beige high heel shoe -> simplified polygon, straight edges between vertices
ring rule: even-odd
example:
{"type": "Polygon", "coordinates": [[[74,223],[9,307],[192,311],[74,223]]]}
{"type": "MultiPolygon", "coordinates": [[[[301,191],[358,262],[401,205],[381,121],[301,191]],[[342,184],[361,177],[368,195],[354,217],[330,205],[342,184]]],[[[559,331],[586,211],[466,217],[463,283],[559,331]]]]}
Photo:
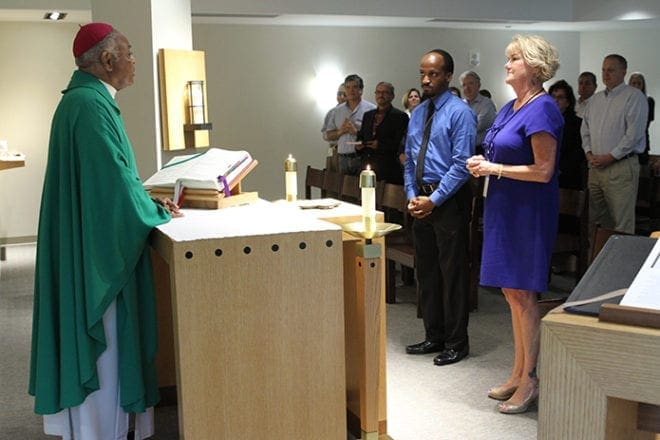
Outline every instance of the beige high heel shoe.
{"type": "Polygon", "coordinates": [[[498,409],[500,413],[507,414],[518,414],[526,412],[533,403],[538,399],[539,392],[538,383],[532,389],[528,396],[519,404],[513,404],[508,402],[502,402],[498,404],[498,409]]]}
{"type": "Polygon", "coordinates": [[[491,388],[488,392],[488,397],[495,400],[506,401],[514,394],[518,387],[517,385],[507,387],[505,386],[500,386],[491,388]]]}

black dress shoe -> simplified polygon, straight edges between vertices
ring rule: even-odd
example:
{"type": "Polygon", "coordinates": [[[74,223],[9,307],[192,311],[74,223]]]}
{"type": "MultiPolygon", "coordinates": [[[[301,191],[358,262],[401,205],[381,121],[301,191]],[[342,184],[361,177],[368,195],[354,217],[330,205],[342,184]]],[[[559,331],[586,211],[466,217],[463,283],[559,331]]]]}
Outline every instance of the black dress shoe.
{"type": "Polygon", "coordinates": [[[468,355],[469,351],[469,346],[465,346],[464,348],[458,351],[451,349],[447,349],[443,351],[435,357],[433,361],[435,365],[440,366],[451,364],[458,362],[463,359],[468,355]]]}
{"type": "Polygon", "coordinates": [[[407,354],[424,354],[438,352],[444,350],[444,344],[442,343],[427,341],[423,341],[423,342],[407,346],[406,351],[407,354]]]}

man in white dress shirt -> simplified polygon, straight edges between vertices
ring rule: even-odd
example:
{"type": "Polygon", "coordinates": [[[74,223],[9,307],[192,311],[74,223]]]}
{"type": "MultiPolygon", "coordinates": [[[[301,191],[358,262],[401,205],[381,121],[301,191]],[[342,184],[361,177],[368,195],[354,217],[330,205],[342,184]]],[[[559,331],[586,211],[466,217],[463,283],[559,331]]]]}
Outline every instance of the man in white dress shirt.
{"type": "Polygon", "coordinates": [[[604,227],[630,233],[635,232],[635,211],[639,174],[638,154],[644,151],[648,106],[646,98],[641,91],[624,83],[627,69],[627,61],[622,55],[612,54],[605,57],[602,66],[602,79],[606,89],[592,96],[585,111],[581,130],[582,144],[589,166],[588,182],[589,196],[589,217],[592,225],[598,224],[604,227]]]}
{"type": "Polygon", "coordinates": [[[333,115],[327,126],[326,137],[327,141],[337,141],[337,145],[339,158],[339,172],[343,174],[358,175],[361,170],[361,158],[356,152],[357,134],[361,129],[363,116],[365,112],[376,108],[375,104],[362,99],[364,84],[362,78],[354,73],[346,77],[344,83],[346,94],[346,102],[335,107],[333,115]]]}
{"type": "Polygon", "coordinates": [[[484,96],[479,93],[481,86],[480,76],[474,71],[465,71],[459,77],[462,87],[464,96],[464,100],[477,115],[477,121],[476,151],[480,155],[483,151],[482,145],[486,132],[492,124],[496,116],[496,109],[492,100],[484,96]]]}
{"type": "Polygon", "coordinates": [[[323,139],[329,141],[328,152],[326,163],[327,168],[334,172],[338,171],[338,163],[337,144],[336,140],[330,142],[327,136],[327,132],[329,123],[334,117],[334,112],[337,107],[346,101],[346,91],[343,83],[341,83],[338,88],[336,95],[337,105],[328,111],[324,119],[324,122],[321,131],[323,139]]]}

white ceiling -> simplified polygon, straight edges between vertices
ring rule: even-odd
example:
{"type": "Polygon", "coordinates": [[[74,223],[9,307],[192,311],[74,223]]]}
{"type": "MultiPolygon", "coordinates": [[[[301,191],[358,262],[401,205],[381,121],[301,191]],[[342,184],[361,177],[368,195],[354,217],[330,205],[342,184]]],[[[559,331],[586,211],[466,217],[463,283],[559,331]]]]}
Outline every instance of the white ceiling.
{"type": "Polygon", "coordinates": [[[593,21],[547,21],[513,20],[508,21],[496,20],[446,20],[423,17],[348,16],[338,15],[317,15],[285,14],[269,16],[242,16],[238,14],[199,14],[193,13],[193,23],[249,24],[258,25],[324,26],[379,27],[416,28],[446,28],[469,29],[504,30],[533,31],[539,30],[548,31],[583,31],[650,28],[660,28],[660,19],[593,21]]]}
{"type": "MultiPolygon", "coordinates": [[[[39,22],[46,21],[42,18],[46,12],[51,11],[48,9],[6,9],[0,8],[0,22],[39,22]]],[[[85,23],[91,21],[91,10],[79,10],[63,9],[62,12],[66,12],[67,15],[63,22],[76,23],[85,23]]]]}
{"type": "MultiPolygon", "coordinates": [[[[607,30],[654,28],[660,28],[660,17],[642,18],[638,15],[621,16],[616,19],[585,21],[563,21],[476,19],[439,19],[431,17],[412,17],[359,15],[295,14],[237,13],[209,12],[198,12],[192,11],[193,23],[240,24],[257,25],[320,26],[383,27],[412,28],[448,28],[529,31],[573,31],[577,32],[607,30]]],[[[0,21],[23,22],[41,22],[47,9],[0,9],[0,21]]],[[[91,11],[87,9],[61,9],[68,14],[64,22],[75,23],[85,23],[91,21],[91,11]]],[[[29,1],[20,4],[33,3],[29,1]]],[[[75,6],[80,7],[80,2],[75,6]]]]}

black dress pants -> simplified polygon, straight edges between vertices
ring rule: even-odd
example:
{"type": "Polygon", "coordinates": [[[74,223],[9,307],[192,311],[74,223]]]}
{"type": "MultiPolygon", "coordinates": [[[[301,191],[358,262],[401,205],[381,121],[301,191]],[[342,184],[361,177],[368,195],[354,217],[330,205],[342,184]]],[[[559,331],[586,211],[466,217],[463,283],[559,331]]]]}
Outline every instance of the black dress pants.
{"type": "Polygon", "coordinates": [[[434,209],[430,215],[422,219],[415,219],[413,226],[414,243],[415,247],[420,307],[425,328],[427,341],[443,343],[447,349],[463,350],[468,344],[469,294],[469,228],[471,197],[470,185],[463,185],[456,194],[434,209]]]}

